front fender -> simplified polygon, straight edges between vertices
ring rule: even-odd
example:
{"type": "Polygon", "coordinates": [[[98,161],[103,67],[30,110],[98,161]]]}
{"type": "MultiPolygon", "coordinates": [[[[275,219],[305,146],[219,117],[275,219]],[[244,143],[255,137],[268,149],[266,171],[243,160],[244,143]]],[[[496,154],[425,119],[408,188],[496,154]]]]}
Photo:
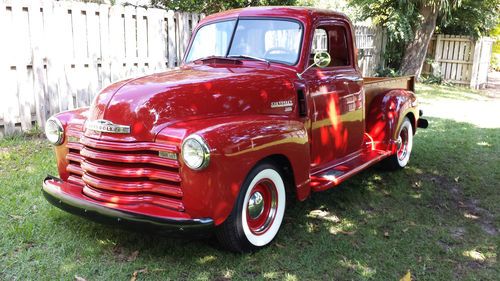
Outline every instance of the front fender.
{"type": "Polygon", "coordinates": [[[66,180],[68,179],[69,174],[67,170],[68,162],[66,156],[69,150],[67,146],[68,136],[74,136],[78,137],[83,133],[85,121],[87,120],[89,113],[89,107],[83,107],[77,109],[65,111],[59,113],[54,115],[53,117],[57,118],[61,123],[64,129],[64,140],[62,144],[54,147],[55,155],[57,163],[58,172],[61,179],[66,180]]]}
{"type": "Polygon", "coordinates": [[[385,150],[393,150],[393,145],[397,138],[397,134],[405,116],[409,116],[411,122],[415,131],[419,114],[417,106],[417,99],[413,92],[405,90],[399,89],[397,90],[393,90],[380,94],[374,98],[369,107],[366,119],[366,130],[374,142],[376,149],[385,150]]]}
{"type": "Polygon", "coordinates": [[[182,188],[184,195],[183,201],[187,212],[194,217],[212,217],[216,225],[223,222],[231,211],[238,195],[242,184],[249,171],[260,161],[269,156],[278,155],[286,157],[291,164],[294,176],[295,185],[299,188],[297,194],[299,199],[303,199],[310,193],[307,189],[309,178],[309,165],[310,161],[308,137],[303,123],[284,116],[273,116],[253,115],[251,116],[229,116],[179,123],[168,127],[157,136],[157,141],[170,140],[177,138],[178,143],[191,134],[196,133],[205,139],[211,151],[211,158],[208,167],[201,171],[191,170],[180,161],[181,167],[182,188]]]}

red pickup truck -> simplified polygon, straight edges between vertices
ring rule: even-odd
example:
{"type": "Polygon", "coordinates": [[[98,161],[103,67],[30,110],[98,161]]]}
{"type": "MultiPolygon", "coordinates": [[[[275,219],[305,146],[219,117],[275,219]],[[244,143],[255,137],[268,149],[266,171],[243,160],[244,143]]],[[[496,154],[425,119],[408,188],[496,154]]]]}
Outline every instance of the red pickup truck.
{"type": "Polygon", "coordinates": [[[428,126],[417,107],[413,77],[387,78],[362,78],[358,66],[353,27],[347,16],[332,11],[289,7],[266,7],[234,10],[209,16],[202,20],[194,31],[180,69],[117,82],[101,90],[90,107],[60,113],[48,119],[45,129],[48,140],[54,144],[59,177],[49,176],[43,181],[43,194],[50,203],[66,211],[98,221],[170,233],[199,233],[214,231],[221,244],[231,251],[246,252],[266,246],[275,238],[282,223],[287,203],[291,200],[305,200],[311,193],[332,188],[351,176],[378,162],[395,169],[405,167],[409,160],[415,128],[428,126]]]}

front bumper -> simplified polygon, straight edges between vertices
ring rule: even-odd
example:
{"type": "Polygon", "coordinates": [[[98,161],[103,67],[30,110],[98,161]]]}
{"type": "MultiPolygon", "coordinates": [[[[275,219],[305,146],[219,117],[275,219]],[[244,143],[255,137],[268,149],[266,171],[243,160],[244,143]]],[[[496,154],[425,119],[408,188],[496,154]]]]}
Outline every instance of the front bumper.
{"type": "Polygon", "coordinates": [[[78,187],[51,176],[44,178],[42,191],[46,199],[53,205],[67,212],[84,217],[88,219],[109,225],[118,225],[142,231],[149,231],[172,234],[186,234],[201,235],[210,231],[214,226],[213,220],[208,218],[195,219],[170,217],[164,215],[160,216],[149,214],[145,214],[128,210],[119,209],[115,204],[103,203],[89,198],[82,194],[78,187]]]}

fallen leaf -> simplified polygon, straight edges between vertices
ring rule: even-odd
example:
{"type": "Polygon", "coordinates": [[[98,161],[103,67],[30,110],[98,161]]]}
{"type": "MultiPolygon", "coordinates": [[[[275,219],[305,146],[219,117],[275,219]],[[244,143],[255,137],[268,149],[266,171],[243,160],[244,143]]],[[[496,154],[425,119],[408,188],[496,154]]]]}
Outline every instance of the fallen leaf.
{"type": "Polygon", "coordinates": [[[285,248],[285,246],[281,244],[277,243],[274,244],[279,248],[285,248]]]}
{"type": "Polygon", "coordinates": [[[82,277],[75,275],[75,281],[86,281],[86,279],[82,277]]]}
{"type": "Polygon", "coordinates": [[[468,251],[465,251],[463,254],[463,255],[471,258],[477,261],[481,261],[482,262],[486,260],[486,259],[485,255],[476,250],[472,250],[468,251]]]}
{"type": "Polygon", "coordinates": [[[139,251],[135,251],[133,252],[132,253],[132,254],[128,256],[127,261],[130,262],[135,261],[139,254],[139,251]]]}
{"type": "Polygon", "coordinates": [[[410,281],[412,280],[411,278],[411,274],[409,270],[400,280],[401,281],[410,281]]]}
{"type": "Polygon", "coordinates": [[[353,235],[357,232],[355,230],[351,231],[346,231],[335,226],[331,226],[329,229],[329,233],[335,235],[340,234],[349,235],[353,235]]]}
{"type": "Polygon", "coordinates": [[[465,212],[464,215],[464,217],[475,220],[479,219],[480,217],[474,214],[465,212]]]}
{"type": "Polygon", "coordinates": [[[406,228],[402,230],[405,234],[409,229],[410,228],[406,228]]]}
{"type": "Polygon", "coordinates": [[[310,246],[314,244],[310,241],[308,240],[301,240],[303,241],[299,241],[298,243],[301,247],[310,246]]]}
{"type": "Polygon", "coordinates": [[[134,271],[130,280],[131,281],[136,281],[139,274],[140,273],[147,273],[147,268],[143,268],[145,269],[142,269],[134,271]]]}
{"type": "Polygon", "coordinates": [[[15,215],[9,214],[9,217],[13,218],[11,219],[22,220],[24,217],[17,215],[15,215]]]}

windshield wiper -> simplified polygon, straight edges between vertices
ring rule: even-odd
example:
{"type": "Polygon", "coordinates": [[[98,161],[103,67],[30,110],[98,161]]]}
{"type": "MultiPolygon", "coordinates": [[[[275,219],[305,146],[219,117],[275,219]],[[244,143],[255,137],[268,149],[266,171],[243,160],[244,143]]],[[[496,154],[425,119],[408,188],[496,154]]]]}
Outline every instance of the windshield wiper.
{"type": "Polygon", "coordinates": [[[226,57],[231,58],[239,58],[250,59],[265,62],[269,65],[268,66],[270,65],[270,61],[266,60],[266,59],[253,56],[247,55],[229,55],[226,57]]]}

